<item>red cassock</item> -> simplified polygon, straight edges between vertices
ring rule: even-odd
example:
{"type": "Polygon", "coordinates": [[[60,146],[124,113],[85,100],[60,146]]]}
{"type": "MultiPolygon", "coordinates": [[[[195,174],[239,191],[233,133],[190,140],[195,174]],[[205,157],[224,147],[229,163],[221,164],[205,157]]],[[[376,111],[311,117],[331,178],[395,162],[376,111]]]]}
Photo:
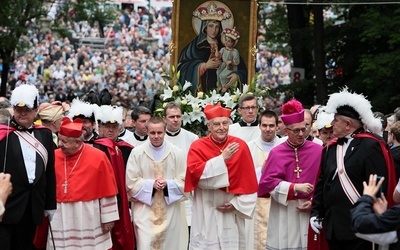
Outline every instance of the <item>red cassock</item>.
{"type": "Polygon", "coordinates": [[[130,218],[128,196],[126,190],[126,185],[125,166],[121,150],[117,146],[127,146],[133,148],[131,145],[123,141],[119,142],[114,142],[108,138],[96,139],[95,143],[105,146],[107,149],[111,164],[114,171],[118,189],[118,207],[120,219],[121,220],[115,221],[114,227],[112,231],[113,250],[122,249],[120,250],[129,249],[134,249],[135,243],[135,239],[134,235],[133,226],[130,218]]]}

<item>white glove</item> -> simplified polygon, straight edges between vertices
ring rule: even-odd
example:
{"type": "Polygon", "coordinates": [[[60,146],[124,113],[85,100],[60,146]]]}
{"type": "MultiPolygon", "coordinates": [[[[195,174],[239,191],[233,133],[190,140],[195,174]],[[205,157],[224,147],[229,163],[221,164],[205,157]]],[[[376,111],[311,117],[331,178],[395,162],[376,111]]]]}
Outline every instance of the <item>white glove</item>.
{"type": "Polygon", "coordinates": [[[322,220],[318,218],[315,216],[314,216],[310,218],[310,223],[311,227],[315,233],[319,234],[320,233],[320,229],[322,229],[322,220]]]}
{"type": "Polygon", "coordinates": [[[48,217],[49,221],[52,221],[54,215],[56,211],[57,210],[45,210],[44,212],[44,216],[48,217]]]}

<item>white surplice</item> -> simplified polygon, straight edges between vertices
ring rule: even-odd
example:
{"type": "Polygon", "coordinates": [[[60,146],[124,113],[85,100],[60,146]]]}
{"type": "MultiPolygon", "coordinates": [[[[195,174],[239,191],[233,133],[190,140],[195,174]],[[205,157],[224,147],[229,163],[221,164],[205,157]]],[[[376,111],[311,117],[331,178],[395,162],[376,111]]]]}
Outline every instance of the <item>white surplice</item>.
{"type": "Polygon", "coordinates": [[[245,220],[252,218],[257,198],[257,193],[245,195],[235,195],[218,189],[229,186],[228,170],[222,155],[220,155],[207,161],[206,165],[199,182],[198,187],[194,192],[193,212],[190,239],[190,250],[197,250],[238,249],[245,249],[246,242],[245,225],[245,220]],[[230,203],[235,207],[235,211],[223,213],[219,211],[215,208],[226,203],[230,203]]]}
{"type": "MultiPolygon", "coordinates": [[[[57,249],[68,249],[72,250],[76,249],[91,250],[104,250],[112,247],[111,232],[103,233],[101,224],[115,221],[119,219],[116,195],[111,197],[97,199],[89,201],[84,201],[57,203],[57,209],[51,222],[52,232],[56,250],[57,249]]],[[[54,249],[50,231],[49,233],[47,243],[47,249],[54,249]]]]}
{"type": "Polygon", "coordinates": [[[164,250],[175,249],[186,249],[188,240],[186,236],[188,229],[186,223],[182,223],[184,211],[181,203],[186,197],[183,191],[184,185],[185,167],[184,156],[181,150],[170,143],[165,141],[159,150],[152,149],[148,139],[145,143],[133,149],[128,159],[126,173],[126,183],[129,195],[132,202],[133,221],[136,238],[137,250],[157,249],[164,250]],[[156,177],[163,177],[167,182],[167,191],[156,191],[153,187],[156,177]],[[168,191],[168,196],[163,195],[168,191]]]}

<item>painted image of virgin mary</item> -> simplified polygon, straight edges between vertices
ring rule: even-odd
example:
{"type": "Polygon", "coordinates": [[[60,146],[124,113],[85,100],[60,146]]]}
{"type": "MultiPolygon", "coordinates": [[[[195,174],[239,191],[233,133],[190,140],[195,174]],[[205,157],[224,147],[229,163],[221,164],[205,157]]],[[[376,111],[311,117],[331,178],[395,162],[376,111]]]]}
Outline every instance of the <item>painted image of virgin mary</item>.
{"type": "MultiPolygon", "coordinates": [[[[228,7],[222,3],[215,1],[210,1],[203,4],[193,12],[193,19],[197,19],[201,21],[199,28],[195,31],[198,33],[197,37],[188,44],[182,51],[178,63],[178,69],[180,73],[179,81],[183,84],[186,80],[192,83],[191,91],[194,93],[198,91],[206,92],[217,88],[217,70],[220,66],[222,62],[219,52],[224,45],[221,43],[221,34],[224,28],[233,28],[233,17],[228,7]],[[224,24],[232,27],[223,27],[224,24]]],[[[236,70],[226,77],[229,79],[226,88],[232,87],[237,82],[239,87],[247,81],[247,69],[243,59],[241,58],[236,70]]],[[[194,22],[193,23],[194,28],[196,28],[194,22]]]]}

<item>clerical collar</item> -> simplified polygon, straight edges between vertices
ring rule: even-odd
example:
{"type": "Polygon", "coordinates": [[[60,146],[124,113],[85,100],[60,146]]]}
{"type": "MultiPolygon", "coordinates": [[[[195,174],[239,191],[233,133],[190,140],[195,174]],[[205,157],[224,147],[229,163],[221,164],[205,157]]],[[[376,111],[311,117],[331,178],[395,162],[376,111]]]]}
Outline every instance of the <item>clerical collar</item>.
{"type": "Polygon", "coordinates": [[[291,148],[295,149],[299,149],[300,148],[305,144],[306,140],[304,140],[302,144],[295,146],[291,141],[290,143],[289,137],[286,141],[286,142],[291,148]]]}
{"type": "Polygon", "coordinates": [[[167,131],[169,130],[167,129],[166,131],[167,135],[173,137],[179,135],[180,131],[181,133],[181,127],[180,129],[174,132],[167,131]]]}
{"type": "Polygon", "coordinates": [[[220,152],[221,154],[227,145],[228,141],[228,136],[226,136],[224,140],[220,141],[215,140],[211,134],[209,135],[209,139],[212,145],[213,144],[220,152]]]}
{"type": "Polygon", "coordinates": [[[75,156],[79,154],[77,153],[81,153],[83,150],[85,145],[83,142],[82,144],[76,152],[70,155],[64,155],[68,158],[70,158],[75,156]]]}
{"type": "Polygon", "coordinates": [[[123,137],[124,136],[126,132],[126,128],[124,128],[124,130],[117,136],[119,137],[123,137]]]}
{"type": "Polygon", "coordinates": [[[217,144],[221,144],[225,143],[228,138],[228,136],[225,137],[224,140],[220,141],[217,141],[210,133],[209,137],[211,141],[217,143],[217,144]]]}
{"type": "Polygon", "coordinates": [[[141,136],[137,135],[135,132],[133,133],[135,138],[136,138],[136,140],[140,141],[144,141],[149,137],[147,135],[141,136]]]}
{"type": "Polygon", "coordinates": [[[258,122],[257,117],[253,122],[249,123],[245,122],[243,119],[239,121],[239,125],[242,127],[247,127],[258,126],[258,122]]]}

